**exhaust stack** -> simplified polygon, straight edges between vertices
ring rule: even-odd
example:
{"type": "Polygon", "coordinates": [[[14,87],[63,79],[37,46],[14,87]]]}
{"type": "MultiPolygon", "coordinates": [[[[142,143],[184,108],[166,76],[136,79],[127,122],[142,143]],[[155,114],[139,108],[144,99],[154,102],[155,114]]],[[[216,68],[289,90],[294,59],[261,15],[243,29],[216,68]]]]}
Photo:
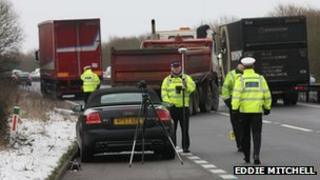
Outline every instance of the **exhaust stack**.
{"type": "Polygon", "coordinates": [[[152,29],[151,34],[151,39],[157,39],[156,30],[156,26],[155,28],[156,24],[155,26],[155,21],[153,18],[151,21],[151,31],[152,29]]]}

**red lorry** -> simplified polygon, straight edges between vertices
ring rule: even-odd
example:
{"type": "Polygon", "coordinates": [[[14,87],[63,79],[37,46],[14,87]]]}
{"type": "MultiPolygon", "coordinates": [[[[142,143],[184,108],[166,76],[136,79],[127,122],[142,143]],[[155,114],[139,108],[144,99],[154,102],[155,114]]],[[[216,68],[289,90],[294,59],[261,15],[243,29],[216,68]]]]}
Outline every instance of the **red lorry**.
{"type": "Polygon", "coordinates": [[[173,38],[167,39],[160,39],[146,40],[142,42],[141,49],[127,50],[120,50],[112,49],[111,54],[111,68],[112,72],[111,77],[111,86],[135,86],[141,80],[146,80],[148,87],[154,88],[160,95],[160,89],[162,81],[170,72],[170,62],[177,60],[181,60],[181,55],[178,51],[179,47],[184,47],[188,49],[185,59],[185,70],[187,74],[191,75],[197,85],[197,89],[191,96],[191,103],[190,110],[193,114],[199,111],[203,112],[207,112],[211,110],[217,110],[219,101],[219,96],[217,64],[214,58],[213,47],[212,49],[213,41],[206,38],[183,38],[178,35],[173,38]]]}
{"type": "Polygon", "coordinates": [[[83,71],[83,67],[87,65],[91,65],[94,72],[98,74],[101,78],[102,74],[102,58],[100,32],[100,19],[81,19],[79,20],[52,20],[43,22],[38,25],[39,29],[39,55],[38,59],[40,64],[41,84],[41,91],[43,95],[48,95],[50,94],[56,97],[61,97],[67,94],[73,94],[77,95],[81,93],[81,88],[82,84],[80,77],[83,71]]]}

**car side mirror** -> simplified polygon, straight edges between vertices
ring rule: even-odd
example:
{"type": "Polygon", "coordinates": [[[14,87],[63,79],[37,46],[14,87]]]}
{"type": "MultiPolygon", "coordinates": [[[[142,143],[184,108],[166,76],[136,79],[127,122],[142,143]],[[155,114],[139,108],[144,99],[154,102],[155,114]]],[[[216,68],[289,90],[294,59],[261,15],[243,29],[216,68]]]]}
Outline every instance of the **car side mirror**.
{"type": "Polygon", "coordinates": [[[80,104],[73,106],[72,109],[73,112],[78,113],[82,112],[84,110],[84,106],[80,104]]]}

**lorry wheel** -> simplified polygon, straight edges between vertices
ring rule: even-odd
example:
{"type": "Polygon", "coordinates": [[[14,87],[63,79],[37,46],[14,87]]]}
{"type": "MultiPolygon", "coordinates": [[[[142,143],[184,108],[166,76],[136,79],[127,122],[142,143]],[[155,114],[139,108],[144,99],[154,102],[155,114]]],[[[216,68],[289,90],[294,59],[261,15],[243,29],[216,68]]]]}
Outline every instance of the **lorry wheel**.
{"type": "Polygon", "coordinates": [[[194,100],[194,96],[193,98],[194,94],[193,92],[190,96],[189,103],[189,114],[191,115],[195,114],[193,112],[193,105],[194,101],[193,103],[194,100]]]}
{"type": "Polygon", "coordinates": [[[272,106],[276,105],[278,100],[278,98],[276,97],[272,97],[272,106]]]}
{"type": "Polygon", "coordinates": [[[44,81],[41,81],[40,86],[41,92],[43,96],[44,97],[48,97],[48,92],[45,85],[44,81]]]}
{"type": "Polygon", "coordinates": [[[296,105],[298,100],[298,93],[296,92],[288,92],[286,93],[285,93],[283,97],[284,105],[290,105],[288,106],[292,105],[296,105]]]}
{"type": "Polygon", "coordinates": [[[219,104],[219,89],[216,83],[214,81],[212,84],[212,95],[213,93],[212,101],[212,105],[211,110],[216,111],[218,110],[219,104]]]}
{"type": "Polygon", "coordinates": [[[211,96],[213,96],[211,88],[209,83],[205,83],[205,87],[202,88],[201,98],[200,103],[200,111],[203,112],[209,112],[211,109],[212,105],[212,101],[213,97],[211,96]]]}
{"type": "Polygon", "coordinates": [[[200,102],[199,91],[197,87],[196,89],[193,94],[194,94],[193,99],[193,114],[197,114],[199,111],[199,100],[200,102]]]}

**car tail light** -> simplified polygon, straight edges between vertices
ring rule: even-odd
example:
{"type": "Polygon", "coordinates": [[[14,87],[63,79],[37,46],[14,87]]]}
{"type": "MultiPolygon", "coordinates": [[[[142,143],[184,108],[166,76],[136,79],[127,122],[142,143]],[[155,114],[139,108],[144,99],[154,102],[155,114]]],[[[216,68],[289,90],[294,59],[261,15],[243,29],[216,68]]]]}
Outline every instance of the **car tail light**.
{"type": "Polygon", "coordinates": [[[160,109],[160,108],[156,110],[158,116],[161,121],[167,121],[171,120],[170,112],[169,111],[165,109],[160,109]]]}
{"type": "Polygon", "coordinates": [[[86,117],[86,124],[100,124],[101,122],[101,118],[99,112],[91,112],[93,113],[89,113],[86,117]]]}

